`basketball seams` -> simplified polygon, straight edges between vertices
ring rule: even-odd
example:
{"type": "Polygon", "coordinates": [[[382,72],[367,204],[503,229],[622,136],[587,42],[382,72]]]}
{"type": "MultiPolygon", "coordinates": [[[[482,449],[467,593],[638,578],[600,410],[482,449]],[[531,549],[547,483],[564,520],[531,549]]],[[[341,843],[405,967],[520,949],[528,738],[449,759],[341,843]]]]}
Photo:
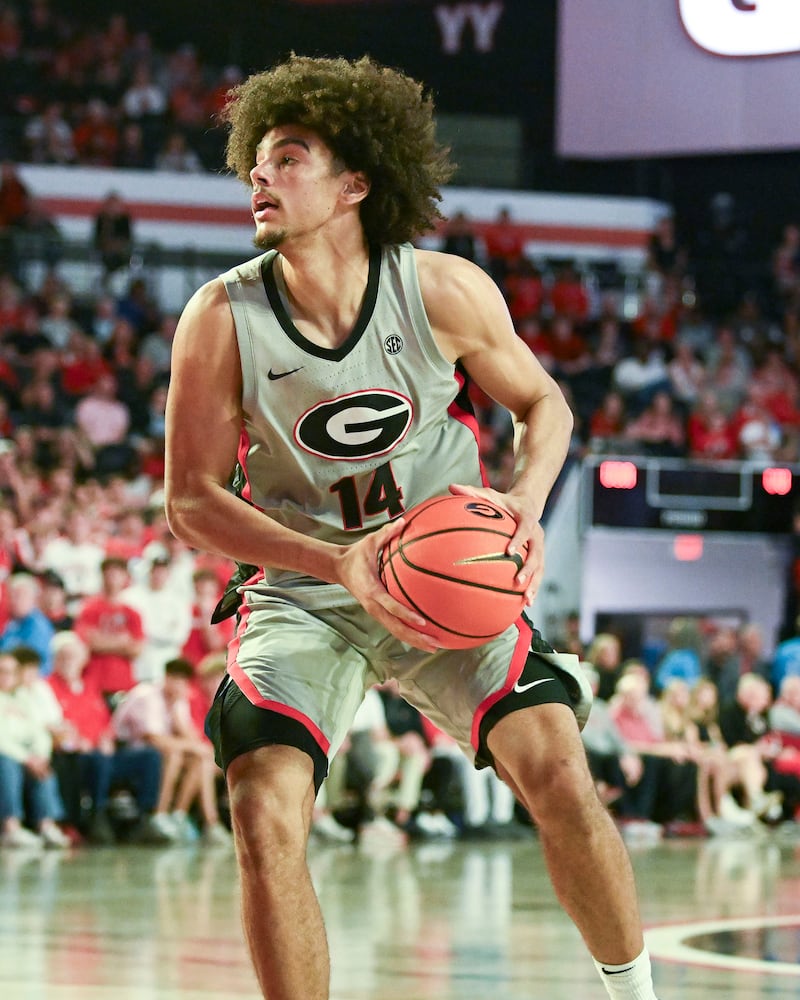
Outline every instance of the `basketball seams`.
{"type": "Polygon", "coordinates": [[[513,517],[493,503],[448,494],[425,501],[404,515],[405,524],[401,532],[391,539],[379,555],[379,573],[382,583],[393,596],[424,618],[427,624],[422,631],[439,639],[447,649],[467,648],[490,641],[518,618],[523,609],[524,593],[513,583],[519,563],[505,550],[517,527],[513,517]],[[479,562],[488,556],[492,564],[483,571],[470,566],[472,579],[463,562],[473,560],[479,562]]]}
{"type": "MultiPolygon", "coordinates": [[[[446,582],[454,583],[460,586],[470,587],[492,593],[519,597],[519,591],[513,588],[506,588],[485,582],[485,580],[473,581],[461,577],[448,575],[417,564],[405,555],[405,547],[401,544],[399,548],[389,554],[388,562],[391,563],[395,556],[399,557],[408,568],[422,575],[442,580],[446,582]]],[[[393,567],[393,577],[405,594],[396,573],[393,567]]],[[[514,562],[509,556],[508,562],[514,562]]]]}

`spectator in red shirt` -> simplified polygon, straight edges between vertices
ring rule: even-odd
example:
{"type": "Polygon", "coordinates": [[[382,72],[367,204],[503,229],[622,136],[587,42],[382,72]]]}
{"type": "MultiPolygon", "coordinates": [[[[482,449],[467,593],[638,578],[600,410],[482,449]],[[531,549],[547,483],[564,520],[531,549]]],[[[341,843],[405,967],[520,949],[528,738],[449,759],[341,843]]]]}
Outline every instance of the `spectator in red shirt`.
{"type": "Polygon", "coordinates": [[[110,167],[115,165],[116,155],[119,142],[119,132],[106,103],[102,99],[95,98],[88,101],[84,116],[75,127],[73,138],[78,160],[81,164],[102,167],[110,167]]]}
{"type": "Polygon", "coordinates": [[[553,377],[570,379],[590,368],[592,364],[592,356],[587,343],[583,336],[576,332],[573,321],[567,314],[562,313],[555,316],[550,325],[548,340],[551,355],[554,361],[553,377]]]}
{"type": "Polygon", "coordinates": [[[626,418],[624,401],[620,393],[612,390],[605,395],[600,405],[591,415],[589,427],[589,434],[591,439],[614,439],[622,437],[624,431],[626,418]]]}
{"type": "Polygon", "coordinates": [[[63,712],[65,731],[53,756],[53,766],[58,778],[69,822],[93,843],[110,844],[116,839],[107,812],[110,787],[115,782],[125,782],[133,790],[139,810],[145,816],[155,809],[160,786],[161,760],[158,751],[149,747],[118,748],[115,743],[110,711],[102,694],[94,681],[86,677],[85,668],[89,655],[87,647],[74,631],[64,631],[55,636],[52,644],[53,672],[48,680],[63,712]],[[89,798],[91,805],[87,813],[83,805],[84,796],[89,798]]]}
{"type": "Polygon", "coordinates": [[[127,563],[124,559],[108,557],[101,564],[102,588],[99,594],[84,601],[77,614],[75,630],[89,648],[90,656],[84,672],[87,681],[93,681],[109,702],[118,701],[120,695],[135,686],[134,662],[141,650],[144,640],[144,632],[141,617],[137,611],[119,599],[119,594],[130,584],[127,563]]]}
{"type": "Polygon", "coordinates": [[[222,594],[218,575],[211,568],[200,568],[193,574],[194,594],[191,631],[181,651],[181,656],[197,667],[207,655],[224,651],[234,632],[234,619],[228,618],[216,624],[211,625],[211,617],[222,594]]]}
{"type": "Polygon", "coordinates": [[[738,449],[735,432],[728,417],[720,404],[715,392],[711,390],[705,390],[700,395],[687,421],[687,443],[690,457],[716,459],[734,459],[737,455],[738,449]]]}
{"type": "Polygon", "coordinates": [[[583,322],[588,317],[589,307],[589,297],[574,264],[568,263],[562,267],[558,273],[549,293],[550,304],[556,316],[564,316],[576,322],[583,322]]]}
{"type": "Polygon", "coordinates": [[[0,231],[5,229],[24,225],[30,209],[30,194],[28,188],[21,179],[14,164],[9,161],[4,161],[0,167],[0,231]]]}
{"type": "Polygon", "coordinates": [[[225,652],[213,652],[206,655],[196,666],[196,673],[190,695],[190,710],[192,719],[199,732],[207,739],[205,735],[205,719],[212,704],[218,688],[226,673],[227,665],[227,658],[225,652]]]}
{"type": "Polygon", "coordinates": [[[541,273],[530,260],[523,256],[519,261],[516,267],[508,276],[506,282],[506,287],[509,309],[512,318],[517,324],[529,317],[537,317],[541,312],[545,298],[545,290],[541,273]]]}
{"type": "Polygon", "coordinates": [[[506,206],[499,210],[495,221],[484,228],[483,239],[490,272],[497,284],[504,288],[507,277],[518,264],[524,254],[525,238],[512,221],[510,211],[506,206]]]}

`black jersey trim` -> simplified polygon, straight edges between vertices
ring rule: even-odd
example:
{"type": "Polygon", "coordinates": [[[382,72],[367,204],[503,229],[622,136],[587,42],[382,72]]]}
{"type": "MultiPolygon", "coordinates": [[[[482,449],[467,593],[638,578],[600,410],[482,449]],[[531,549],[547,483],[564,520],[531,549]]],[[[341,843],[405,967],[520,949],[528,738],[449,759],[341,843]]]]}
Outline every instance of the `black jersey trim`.
{"type": "Polygon", "coordinates": [[[262,279],[267,297],[276,318],[284,331],[294,344],[307,353],[327,360],[338,361],[346,357],[356,346],[373,316],[379,288],[382,255],[380,247],[370,249],[368,280],[364,300],[352,332],[338,348],[326,348],[316,345],[303,336],[293,323],[284,305],[279,293],[274,273],[274,264],[278,254],[264,256],[261,266],[262,279]]]}

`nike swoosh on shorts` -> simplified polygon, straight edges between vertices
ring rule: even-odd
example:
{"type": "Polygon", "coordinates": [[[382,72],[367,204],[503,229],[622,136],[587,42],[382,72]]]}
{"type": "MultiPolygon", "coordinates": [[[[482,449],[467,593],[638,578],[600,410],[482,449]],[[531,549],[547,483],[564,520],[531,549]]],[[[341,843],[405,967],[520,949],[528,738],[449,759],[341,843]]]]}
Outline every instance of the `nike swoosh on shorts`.
{"type": "Polygon", "coordinates": [[[517,693],[523,693],[536,686],[543,683],[554,680],[556,678],[542,678],[521,686],[518,680],[514,686],[513,691],[517,693]]]}

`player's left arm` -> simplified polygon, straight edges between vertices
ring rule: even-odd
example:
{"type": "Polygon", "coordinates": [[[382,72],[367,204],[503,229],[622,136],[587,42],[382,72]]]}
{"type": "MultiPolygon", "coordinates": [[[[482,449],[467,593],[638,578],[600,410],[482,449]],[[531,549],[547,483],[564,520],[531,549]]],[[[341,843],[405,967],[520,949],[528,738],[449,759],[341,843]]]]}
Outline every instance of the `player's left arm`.
{"type": "Polygon", "coordinates": [[[509,544],[509,551],[529,551],[518,576],[531,602],[543,574],[543,534],[540,521],[548,495],[566,458],[573,426],[572,413],[558,385],[516,333],[502,293],[492,279],[476,265],[455,256],[417,250],[418,273],[426,311],[440,349],[451,362],[461,361],[471,378],[498,403],[510,410],[514,423],[515,472],[507,493],[460,483],[450,486],[453,493],[491,498],[515,517],[519,526],[509,544]]]}

